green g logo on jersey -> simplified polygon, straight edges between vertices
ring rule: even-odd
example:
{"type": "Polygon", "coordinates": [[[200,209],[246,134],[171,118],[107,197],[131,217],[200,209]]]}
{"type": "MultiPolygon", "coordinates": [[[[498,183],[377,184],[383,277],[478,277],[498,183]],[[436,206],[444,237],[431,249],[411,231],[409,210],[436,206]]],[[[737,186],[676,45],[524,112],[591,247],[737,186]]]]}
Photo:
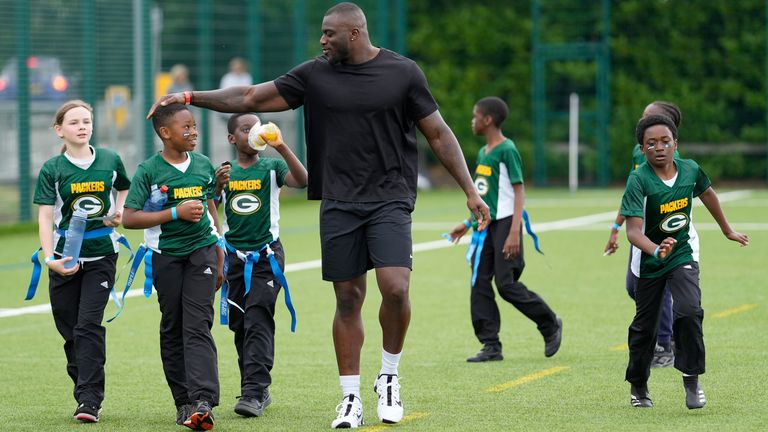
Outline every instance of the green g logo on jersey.
{"type": "Polygon", "coordinates": [[[488,180],[484,177],[479,177],[475,179],[475,186],[480,196],[484,196],[488,192],[489,188],[488,180]]]}
{"type": "Polygon", "coordinates": [[[667,233],[671,233],[676,232],[684,228],[689,224],[689,220],[688,216],[684,213],[675,213],[666,217],[660,224],[660,229],[667,233]]]}
{"type": "Polygon", "coordinates": [[[230,202],[230,206],[234,213],[241,215],[248,215],[256,212],[261,208],[261,203],[258,197],[249,193],[242,193],[235,196],[230,202]]]}
{"type": "Polygon", "coordinates": [[[96,196],[92,195],[82,195],[75,200],[72,205],[72,210],[74,211],[79,209],[84,211],[89,217],[100,214],[104,208],[104,204],[102,200],[96,196]]]}

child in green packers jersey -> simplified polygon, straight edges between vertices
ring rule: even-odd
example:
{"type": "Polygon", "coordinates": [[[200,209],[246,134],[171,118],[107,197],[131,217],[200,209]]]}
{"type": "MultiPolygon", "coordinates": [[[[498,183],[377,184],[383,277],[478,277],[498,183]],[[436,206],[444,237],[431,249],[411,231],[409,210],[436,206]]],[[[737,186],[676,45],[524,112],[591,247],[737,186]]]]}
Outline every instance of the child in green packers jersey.
{"type": "Polygon", "coordinates": [[[653,356],[664,289],[668,287],[673,295],[675,367],[683,373],[686,406],[690,409],[701,408],[707,403],[697,377],[705,372],[705,354],[702,325],[703,313],[699,283],[698,240],[691,235],[690,228],[693,198],[698,196],[727,238],[744,246],[748,245],[748,237],[733,230],[728,223],[708,177],[695,161],[673,158],[678,145],[676,126],[670,118],[660,115],[651,115],[641,119],[636,126],[636,137],[645,154],[647,161],[630,174],[622,200],[621,213],[626,219],[628,239],[635,248],[631,264],[639,279],[635,290],[636,314],[628,330],[629,358],[625,379],[630,383],[630,404],[635,407],[653,407],[647,385],[653,356]]]}
{"type": "Polygon", "coordinates": [[[219,167],[216,176],[216,195],[224,206],[227,230],[225,236],[228,251],[228,301],[236,306],[229,309],[229,327],[234,333],[241,379],[241,395],[234,409],[236,413],[246,417],[260,416],[272,400],[268,389],[272,381],[270,374],[274,362],[275,304],[282,284],[273,272],[271,259],[276,261],[282,271],[285,265],[285,256],[279,237],[279,192],[283,185],[295,188],[304,188],[307,184],[307,171],[288,146],[283,143],[282,135],[279,131],[275,140],[264,139],[283,159],[261,157],[248,143],[249,131],[260,123],[258,117],[251,113],[237,113],[228,119],[228,141],[236,148],[236,159],[219,167]]]}
{"type": "MultiPolygon", "coordinates": [[[[669,290],[665,288],[656,346],[650,367],[671,367],[674,363],[674,353],[672,347],[672,322],[673,318],[672,311],[672,297],[669,290]]],[[[670,118],[679,130],[682,119],[682,114],[678,106],[671,102],[657,100],[646,106],[641,116],[645,117],[651,115],[664,115],[670,118]]],[[[619,247],[618,239],[619,231],[625,220],[619,208],[614,222],[610,229],[609,239],[604,249],[604,255],[612,255],[619,247]]],[[[638,275],[634,273],[630,263],[635,248],[630,246],[629,257],[625,281],[625,287],[630,297],[634,300],[635,290],[637,283],[638,275]]],[[[632,167],[630,172],[635,170],[647,160],[642,146],[637,142],[632,151],[632,167]]],[[[696,231],[691,223],[690,232],[691,237],[697,237],[696,231]]],[[[679,154],[675,150],[674,157],[679,159],[679,154]]]]}
{"type": "Polygon", "coordinates": [[[160,348],[164,372],[177,408],[176,423],[197,430],[211,430],[214,426],[213,407],[219,403],[219,385],[216,348],[211,333],[214,314],[214,301],[215,293],[223,278],[223,251],[216,246],[218,240],[217,215],[213,197],[215,171],[207,156],[194,152],[198,136],[195,118],[185,105],[173,105],[159,109],[152,118],[154,129],[163,142],[163,150],[140,164],[135,174],[126,203],[124,223],[127,228],[144,228],[144,241],[152,253],[149,262],[161,312],[160,331],[160,348]],[[143,211],[152,190],[167,186],[167,200],[160,211],[143,211]]]}
{"type": "Polygon", "coordinates": [[[50,302],[56,327],[65,341],[64,348],[67,360],[67,372],[75,384],[74,395],[78,405],[73,417],[83,422],[99,422],[105,383],[104,365],[106,360],[105,343],[106,330],[102,325],[103,315],[115,277],[119,235],[113,230],[121,223],[122,211],[130,183],[120,157],[111,150],[92,147],[89,143],[93,130],[92,106],[80,100],[72,100],[63,104],[55,115],[54,130],[64,143],[63,153],[46,161],[38,176],[34,200],[39,206],[39,238],[49,271],[50,302]],[[89,218],[77,265],[67,270],[63,265],[74,258],[62,256],[66,235],[74,210],[84,210],[89,218]]]}
{"type": "MultiPolygon", "coordinates": [[[[507,104],[498,97],[486,97],[478,101],[473,109],[472,128],[474,134],[485,138],[487,144],[479,150],[475,175],[475,185],[480,195],[490,209],[490,223],[487,229],[474,234],[471,261],[474,265],[471,288],[471,317],[476,337],[484,345],[479,353],[467,359],[468,362],[483,362],[503,359],[501,343],[499,339],[500,315],[491,283],[494,278],[500,296],[537,324],[537,328],[545,340],[545,357],[551,357],[559,350],[562,334],[562,322],[542,298],[519,281],[525,267],[522,240],[522,224],[524,201],[524,190],[520,155],[514,143],[502,133],[501,126],[508,114],[507,104]]],[[[457,243],[473,223],[469,218],[451,230],[450,238],[457,243]]]]}

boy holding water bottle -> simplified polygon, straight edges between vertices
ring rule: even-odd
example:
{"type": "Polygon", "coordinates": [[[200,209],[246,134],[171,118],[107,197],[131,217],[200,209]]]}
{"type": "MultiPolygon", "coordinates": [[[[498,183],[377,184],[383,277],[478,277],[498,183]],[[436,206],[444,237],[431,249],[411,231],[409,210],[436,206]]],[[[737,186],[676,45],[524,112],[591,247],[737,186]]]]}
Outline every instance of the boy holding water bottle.
{"type": "Polygon", "coordinates": [[[224,205],[227,230],[225,237],[227,242],[229,271],[227,277],[229,284],[228,298],[233,307],[229,308],[229,327],[234,333],[241,378],[241,395],[233,410],[244,417],[259,417],[272,401],[269,388],[272,382],[270,373],[274,363],[275,305],[281,288],[285,290],[289,306],[288,286],[282,286],[279,275],[285,267],[285,256],[279,237],[279,196],[281,187],[305,188],[307,184],[307,171],[289,147],[284,144],[280,131],[272,125],[273,133],[265,133],[263,129],[255,130],[261,123],[254,113],[240,113],[231,115],[228,121],[228,141],[236,148],[236,159],[217,168],[216,198],[224,205]],[[283,159],[261,157],[259,152],[270,145],[283,159]],[[262,136],[256,136],[256,145],[250,145],[248,138],[261,131],[262,136]],[[280,269],[274,269],[272,260],[280,269]]]}
{"type": "MultiPolygon", "coordinates": [[[[93,118],[91,105],[79,100],[65,102],[56,112],[53,128],[64,143],[61,154],[50,159],[43,165],[37,181],[34,202],[39,205],[39,238],[49,272],[50,301],[56,327],[65,341],[64,348],[67,360],[67,371],[74,383],[74,396],[78,404],[73,418],[83,422],[99,422],[105,386],[104,366],[106,359],[105,336],[106,330],[102,323],[104,312],[115,277],[119,234],[113,230],[121,223],[123,207],[130,183],[119,155],[109,149],[92,147],[89,143],[93,130],[93,118]],[[65,240],[75,213],[87,216],[82,243],[77,257],[64,255],[65,240]]],[[[35,294],[31,289],[28,298],[35,294]]]]}
{"type": "Polygon", "coordinates": [[[151,253],[152,275],[162,316],[160,324],[160,347],[164,372],[176,406],[176,423],[197,430],[210,430],[215,426],[212,408],[219,404],[219,386],[216,349],[211,333],[214,311],[214,297],[223,277],[223,251],[217,248],[217,215],[213,200],[215,170],[207,157],[194,151],[198,136],[195,118],[185,105],[174,105],[158,110],[153,118],[154,129],[163,142],[163,150],[140,164],[135,174],[126,203],[124,223],[127,228],[143,228],[145,242],[151,253]],[[158,211],[143,210],[153,190],[167,186],[167,199],[158,211]]]}

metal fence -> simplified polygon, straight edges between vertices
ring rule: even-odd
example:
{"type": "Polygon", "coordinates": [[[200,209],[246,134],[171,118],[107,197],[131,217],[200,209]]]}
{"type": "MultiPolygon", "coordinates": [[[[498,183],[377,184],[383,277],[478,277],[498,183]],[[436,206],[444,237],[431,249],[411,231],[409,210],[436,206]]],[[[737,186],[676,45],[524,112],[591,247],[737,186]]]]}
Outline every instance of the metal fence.
{"type": "MultiPolygon", "coordinates": [[[[0,221],[29,220],[31,216],[31,195],[37,173],[44,162],[59,152],[60,141],[50,128],[54,112],[66,99],[83,99],[94,107],[94,133],[92,144],[116,149],[122,157],[131,176],[138,163],[162,147],[145,116],[151,103],[174,86],[174,72],[187,70],[188,86],[198,90],[218,88],[232,58],[243,58],[254,82],[271,80],[301,62],[319,54],[320,26],[324,12],[336,1],[290,0],[270,2],[257,0],[162,0],[154,2],[143,0],[0,0],[0,110],[0,151],[5,156],[0,162],[0,221]],[[13,197],[7,197],[16,187],[19,192],[13,197]]],[[[364,0],[357,2],[365,11],[371,25],[372,39],[377,45],[405,52],[405,0],[364,0]]],[[[231,157],[232,149],[226,140],[225,115],[205,110],[195,110],[200,131],[200,150],[216,161],[231,157]]],[[[263,119],[274,121],[281,126],[284,136],[301,158],[305,151],[299,111],[263,115],[263,119]]]]}

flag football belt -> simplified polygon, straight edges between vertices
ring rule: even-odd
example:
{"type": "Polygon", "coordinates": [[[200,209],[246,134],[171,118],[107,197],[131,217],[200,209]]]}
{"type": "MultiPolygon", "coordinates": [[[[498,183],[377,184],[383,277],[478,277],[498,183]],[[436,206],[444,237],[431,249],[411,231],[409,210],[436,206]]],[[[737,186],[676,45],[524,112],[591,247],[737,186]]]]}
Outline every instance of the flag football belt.
{"type": "MultiPolygon", "coordinates": [[[[265,244],[259,251],[243,252],[236,249],[224,241],[227,252],[235,254],[241,260],[245,262],[244,271],[245,292],[243,297],[246,297],[250,291],[253,267],[259,261],[262,251],[266,251],[266,255],[269,261],[273,274],[282,287],[284,292],[284,302],[291,316],[291,332],[295,332],[297,319],[295,310],[293,306],[287,281],[273,251],[270,246],[273,242],[265,244]]],[[[227,324],[228,320],[228,304],[236,304],[228,299],[228,294],[222,290],[220,306],[221,312],[221,324],[227,324]]],[[[225,281],[228,289],[228,282],[226,281],[228,269],[228,259],[225,259],[225,281]]],[[[238,305],[238,309],[242,310],[238,305]]],[[[224,289],[224,284],[221,288],[224,289]]]]}
{"type": "MultiPolygon", "coordinates": [[[[476,281],[477,271],[480,261],[481,255],[487,235],[487,229],[482,231],[474,231],[465,257],[472,267],[471,287],[474,287],[476,281]],[[474,261],[472,258],[474,253],[474,261]]],[[[538,235],[533,231],[530,223],[530,219],[527,211],[523,210],[522,216],[526,232],[532,237],[536,251],[543,255],[543,253],[540,248],[538,235]]]]}
{"type": "MultiPolygon", "coordinates": [[[[32,255],[30,260],[33,266],[32,274],[25,300],[30,300],[35,296],[42,270],[42,266],[38,256],[43,247],[39,247],[32,255]]],[[[85,232],[83,236],[83,240],[87,240],[111,235],[115,231],[113,227],[105,227],[85,232]]],[[[115,284],[126,265],[134,258],[134,254],[127,239],[121,234],[117,241],[131,252],[131,256],[127,262],[116,275],[115,284]]],[[[118,316],[123,307],[123,302],[118,299],[113,284],[110,294],[118,310],[118,316]]],[[[59,229],[55,232],[63,237],[66,237],[66,230],[59,229]]]]}
{"type": "MultiPolygon", "coordinates": [[[[143,260],[144,264],[144,270],[145,280],[143,288],[143,294],[147,299],[151,296],[153,284],[153,270],[152,261],[153,251],[143,243],[138,247],[135,255],[122,295],[123,302],[133,282],[139,267],[143,260]]],[[[226,252],[224,245],[224,237],[219,237],[216,245],[226,252]]],[[[106,322],[110,322],[116,318],[122,310],[120,310],[114,317],[106,322]]],[[[224,263],[226,275],[226,269],[227,261],[225,257],[224,263]]]]}

